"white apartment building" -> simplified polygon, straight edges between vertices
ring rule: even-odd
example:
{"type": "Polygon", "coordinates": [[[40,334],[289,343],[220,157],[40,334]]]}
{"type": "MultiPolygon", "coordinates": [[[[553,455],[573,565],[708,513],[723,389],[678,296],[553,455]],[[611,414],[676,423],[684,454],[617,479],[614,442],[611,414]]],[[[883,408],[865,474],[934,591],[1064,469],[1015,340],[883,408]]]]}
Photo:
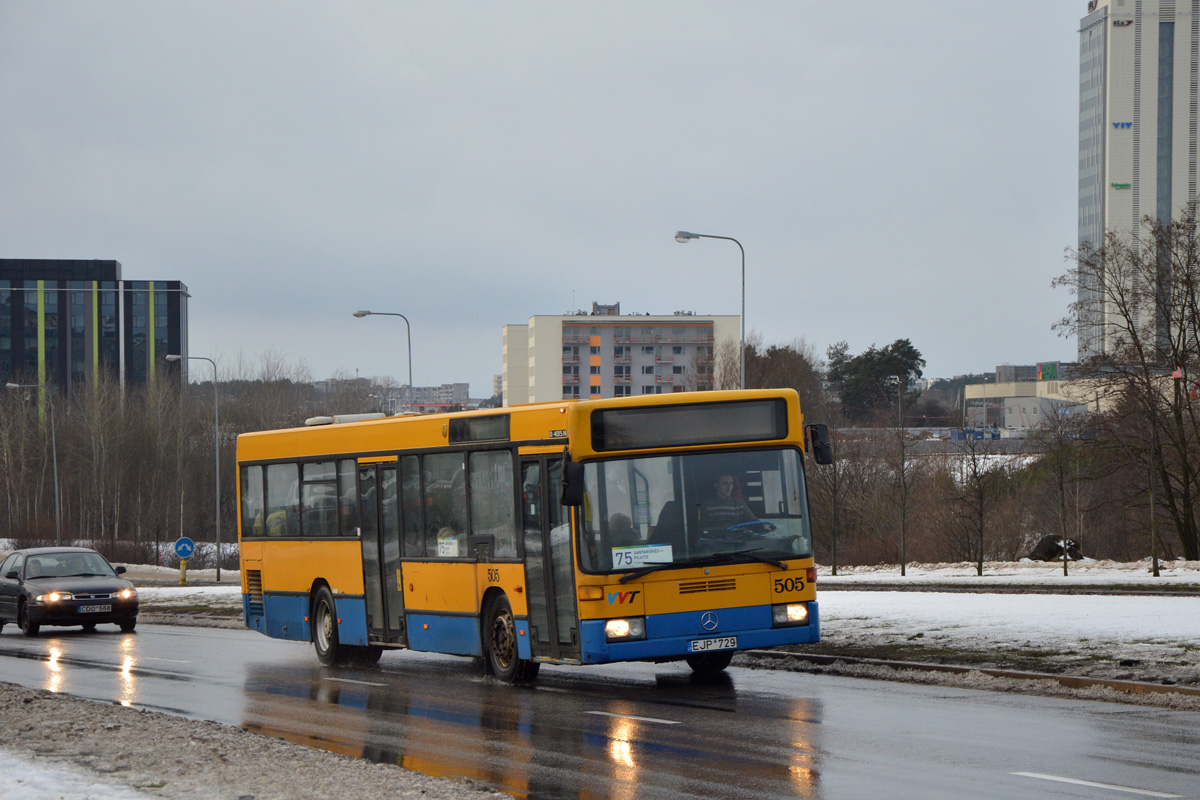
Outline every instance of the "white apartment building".
{"type": "Polygon", "coordinates": [[[735,355],[740,341],[740,316],[700,315],[679,311],[669,315],[621,315],[619,304],[607,305],[593,303],[592,312],[561,316],[535,315],[525,324],[505,325],[502,332],[503,350],[502,394],[506,405],[574,399],[591,399],[712,389],[717,353],[722,342],[730,341],[735,355]]]}
{"type": "MultiPolygon", "coordinates": [[[[1197,88],[1200,77],[1200,0],[1089,0],[1087,14],[1080,22],[1079,245],[1099,246],[1106,230],[1139,235],[1145,215],[1167,221],[1197,195],[1197,88]]],[[[1106,309],[1097,292],[1081,286],[1080,334],[1077,345],[1079,360],[1110,351],[1112,344],[1106,309]]]]}

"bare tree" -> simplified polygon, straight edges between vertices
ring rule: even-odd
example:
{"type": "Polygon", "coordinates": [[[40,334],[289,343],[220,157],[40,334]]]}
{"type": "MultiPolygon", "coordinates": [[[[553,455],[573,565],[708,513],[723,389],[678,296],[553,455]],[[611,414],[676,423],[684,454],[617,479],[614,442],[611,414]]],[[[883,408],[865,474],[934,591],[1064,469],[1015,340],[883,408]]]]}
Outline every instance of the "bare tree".
{"type": "Polygon", "coordinates": [[[1200,495],[1200,404],[1193,403],[1191,388],[1200,385],[1200,241],[1196,202],[1191,202],[1173,222],[1144,218],[1138,235],[1110,230],[1099,247],[1085,245],[1067,255],[1073,266],[1054,283],[1070,288],[1074,295],[1070,315],[1055,326],[1065,334],[1077,335],[1097,352],[1083,365],[1097,392],[1112,401],[1125,397],[1149,422],[1154,448],[1146,447],[1144,459],[1157,474],[1159,490],[1157,501],[1167,513],[1187,559],[1200,559],[1200,520],[1196,517],[1200,495]]]}
{"type": "Polygon", "coordinates": [[[738,389],[741,385],[741,357],[740,342],[732,338],[725,338],[718,342],[715,349],[714,382],[714,389],[738,389]]]}

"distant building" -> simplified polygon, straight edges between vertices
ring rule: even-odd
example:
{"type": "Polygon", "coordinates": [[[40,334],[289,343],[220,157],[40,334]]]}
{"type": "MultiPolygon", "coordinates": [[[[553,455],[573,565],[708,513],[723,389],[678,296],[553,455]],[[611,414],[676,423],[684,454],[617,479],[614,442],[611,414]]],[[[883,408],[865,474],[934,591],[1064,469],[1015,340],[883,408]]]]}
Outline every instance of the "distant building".
{"type": "MultiPolygon", "coordinates": [[[[1139,236],[1144,216],[1167,221],[1197,195],[1197,54],[1200,50],[1200,29],[1194,4],[1165,0],[1089,0],[1087,15],[1080,21],[1080,48],[1078,236],[1080,246],[1099,247],[1107,230],[1139,236]]],[[[1080,360],[1112,351],[1114,330],[1108,320],[1112,311],[1094,286],[1081,286],[1078,353],[1080,360]]],[[[1154,308],[1144,310],[1153,320],[1154,308]]]]}
{"type": "Polygon", "coordinates": [[[1086,399],[1089,385],[1072,379],[1074,365],[1055,362],[1048,362],[1030,366],[1001,365],[997,367],[995,383],[970,384],[964,387],[964,421],[968,428],[991,428],[1020,431],[1042,427],[1059,409],[1069,409],[1068,413],[1087,413],[1089,405],[1086,399]]]}
{"type": "Polygon", "coordinates": [[[576,399],[589,399],[713,389],[717,347],[725,340],[740,343],[739,316],[697,315],[681,311],[668,315],[621,315],[619,303],[610,305],[593,303],[591,315],[581,311],[573,315],[535,315],[525,324],[505,325],[502,331],[503,364],[502,391],[504,405],[576,399]]]}
{"type": "Polygon", "coordinates": [[[164,361],[167,354],[188,355],[187,287],[179,281],[129,281],[121,279],[121,265],[118,261],[88,260],[0,259],[0,383],[53,384],[69,395],[73,387],[104,371],[120,381],[122,387],[147,383],[164,374],[179,382],[183,373],[179,364],[164,361]]]}

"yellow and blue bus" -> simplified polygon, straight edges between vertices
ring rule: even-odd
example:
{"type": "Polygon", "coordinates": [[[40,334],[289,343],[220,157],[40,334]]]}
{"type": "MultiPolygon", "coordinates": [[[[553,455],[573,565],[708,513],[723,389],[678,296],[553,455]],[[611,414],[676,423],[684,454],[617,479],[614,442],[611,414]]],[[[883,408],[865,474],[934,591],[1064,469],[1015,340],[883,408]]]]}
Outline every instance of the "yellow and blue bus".
{"type": "Polygon", "coordinates": [[[322,664],[373,663],[385,649],[400,648],[480,657],[490,673],[510,683],[533,680],[541,663],[592,664],[632,660],[685,661],[699,673],[722,671],[739,650],[819,641],[819,620],[805,477],[806,455],[819,464],[833,460],[826,426],[804,425],[797,395],[789,389],[689,393],[527,405],[491,410],[385,418],[243,434],[238,440],[240,555],[245,625],[271,637],[312,642],[322,664]]]}

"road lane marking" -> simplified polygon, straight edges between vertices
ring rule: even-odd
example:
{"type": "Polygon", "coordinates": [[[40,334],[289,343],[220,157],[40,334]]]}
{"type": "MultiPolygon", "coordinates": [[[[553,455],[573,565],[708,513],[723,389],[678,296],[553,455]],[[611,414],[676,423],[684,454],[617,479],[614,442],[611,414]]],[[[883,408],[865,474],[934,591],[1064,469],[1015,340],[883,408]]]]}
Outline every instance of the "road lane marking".
{"type": "Polygon", "coordinates": [[[386,683],[364,681],[344,678],[325,678],[329,681],[368,686],[386,686],[386,683]]]}
{"type": "Polygon", "coordinates": [[[670,725],[683,724],[679,721],[669,720],[606,712],[602,711],[587,711],[583,713],[616,718],[627,719],[651,723],[670,725]]]}
{"type": "Polygon", "coordinates": [[[1173,794],[1089,781],[1029,772],[1014,772],[1013,775],[1058,782],[1130,793],[1146,796],[1165,798],[1181,798],[1181,795],[1173,794]]]}

